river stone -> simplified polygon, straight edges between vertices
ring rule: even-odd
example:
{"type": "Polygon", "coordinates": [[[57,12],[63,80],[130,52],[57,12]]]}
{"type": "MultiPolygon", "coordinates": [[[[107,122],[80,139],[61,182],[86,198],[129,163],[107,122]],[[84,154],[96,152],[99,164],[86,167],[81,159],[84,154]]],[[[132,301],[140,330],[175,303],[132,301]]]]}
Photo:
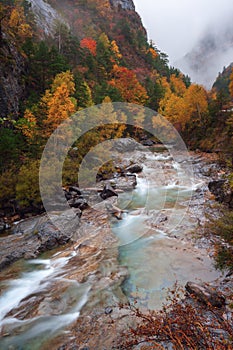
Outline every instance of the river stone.
{"type": "Polygon", "coordinates": [[[187,282],[185,288],[189,294],[193,295],[201,302],[202,302],[207,305],[210,304],[215,307],[221,308],[221,307],[225,305],[225,298],[221,295],[209,287],[191,282],[187,282]]]}
{"type": "Polygon", "coordinates": [[[119,208],[115,206],[110,203],[108,203],[107,205],[106,203],[106,208],[109,213],[110,213],[119,220],[122,220],[122,215],[123,211],[119,208]]]}
{"type": "Polygon", "coordinates": [[[144,167],[138,164],[133,164],[135,165],[132,165],[126,168],[126,171],[132,173],[138,173],[142,172],[143,168],[144,167]]]}
{"type": "Polygon", "coordinates": [[[81,211],[86,209],[88,206],[88,204],[86,200],[82,198],[72,198],[68,201],[68,205],[69,203],[70,207],[75,208],[79,208],[81,211]]]}
{"type": "Polygon", "coordinates": [[[114,190],[110,183],[107,183],[104,187],[104,188],[100,194],[100,196],[103,200],[107,200],[105,199],[115,196],[119,197],[118,196],[118,195],[114,190]]]}
{"type": "Polygon", "coordinates": [[[105,314],[108,315],[112,313],[113,311],[114,310],[110,307],[106,307],[105,310],[105,314]]]}
{"type": "Polygon", "coordinates": [[[82,194],[79,188],[75,186],[69,186],[69,192],[73,192],[77,195],[81,195],[82,194]]]}
{"type": "Polygon", "coordinates": [[[151,139],[149,139],[141,141],[141,144],[144,146],[152,146],[156,143],[151,139]]]}

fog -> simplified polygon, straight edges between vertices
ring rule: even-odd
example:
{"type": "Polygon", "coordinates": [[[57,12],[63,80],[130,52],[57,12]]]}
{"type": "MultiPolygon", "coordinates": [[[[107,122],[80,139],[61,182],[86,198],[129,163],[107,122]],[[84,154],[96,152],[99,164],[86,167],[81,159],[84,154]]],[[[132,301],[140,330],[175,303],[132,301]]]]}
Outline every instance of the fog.
{"type": "Polygon", "coordinates": [[[173,0],[134,0],[137,12],[139,13],[142,18],[143,23],[148,32],[149,39],[153,40],[158,48],[169,55],[171,64],[183,56],[192,49],[205,32],[210,28],[218,28],[225,25],[226,21],[232,19],[233,9],[233,0],[173,0]]]}
{"type": "Polygon", "coordinates": [[[233,27],[232,23],[233,9],[233,0],[197,0],[193,1],[189,0],[134,0],[136,10],[142,18],[143,24],[147,30],[148,36],[162,52],[168,53],[170,64],[179,68],[185,73],[190,75],[193,81],[200,83],[210,88],[218,74],[226,66],[233,62],[233,27]],[[192,54],[184,57],[189,51],[192,54]],[[207,46],[211,40],[211,48],[207,46]]]}

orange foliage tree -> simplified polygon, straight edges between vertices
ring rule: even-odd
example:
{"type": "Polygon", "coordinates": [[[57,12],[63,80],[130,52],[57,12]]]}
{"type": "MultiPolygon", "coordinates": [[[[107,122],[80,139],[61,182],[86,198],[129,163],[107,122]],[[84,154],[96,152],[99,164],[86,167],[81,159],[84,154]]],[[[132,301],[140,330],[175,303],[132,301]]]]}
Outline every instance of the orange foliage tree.
{"type": "Polygon", "coordinates": [[[158,56],[158,54],[153,47],[151,47],[148,49],[148,53],[150,53],[153,59],[156,59],[158,56]]]}
{"type": "Polygon", "coordinates": [[[109,84],[114,87],[118,89],[124,101],[132,103],[141,104],[145,104],[146,100],[147,102],[148,96],[146,90],[140,83],[137,78],[134,72],[125,67],[121,67],[117,65],[114,65],[112,72],[113,79],[109,82],[109,84]]]}
{"type": "Polygon", "coordinates": [[[162,81],[162,85],[165,90],[165,94],[159,105],[159,112],[167,118],[172,123],[182,129],[184,129],[186,124],[191,120],[194,121],[201,121],[204,114],[206,114],[208,107],[208,98],[206,90],[203,87],[196,84],[193,84],[187,89],[180,75],[179,77],[172,75],[169,83],[165,77],[162,81]]]}
{"type": "Polygon", "coordinates": [[[56,76],[52,85],[51,90],[47,90],[41,101],[47,105],[47,117],[44,121],[45,129],[45,136],[49,136],[60,124],[62,121],[66,120],[70,116],[76,111],[76,100],[72,96],[75,91],[75,87],[73,75],[70,71],[68,71],[59,74],[56,76]]]}

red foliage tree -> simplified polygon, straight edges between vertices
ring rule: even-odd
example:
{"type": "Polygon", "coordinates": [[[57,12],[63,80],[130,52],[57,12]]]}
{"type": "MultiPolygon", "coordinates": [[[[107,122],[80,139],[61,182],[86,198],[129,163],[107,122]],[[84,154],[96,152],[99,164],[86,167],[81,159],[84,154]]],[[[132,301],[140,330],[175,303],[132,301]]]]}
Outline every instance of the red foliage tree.
{"type": "Polygon", "coordinates": [[[80,43],[81,48],[87,48],[93,56],[96,56],[96,45],[97,45],[95,40],[91,38],[83,38],[80,43]]]}

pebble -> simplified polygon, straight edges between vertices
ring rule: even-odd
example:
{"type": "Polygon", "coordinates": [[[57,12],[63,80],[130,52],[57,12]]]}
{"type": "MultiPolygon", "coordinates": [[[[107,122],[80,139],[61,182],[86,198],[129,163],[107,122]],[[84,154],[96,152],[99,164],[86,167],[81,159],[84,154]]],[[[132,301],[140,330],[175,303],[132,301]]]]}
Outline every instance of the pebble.
{"type": "Polygon", "coordinates": [[[112,313],[113,311],[114,310],[110,307],[106,307],[105,310],[105,314],[108,315],[112,313]]]}

